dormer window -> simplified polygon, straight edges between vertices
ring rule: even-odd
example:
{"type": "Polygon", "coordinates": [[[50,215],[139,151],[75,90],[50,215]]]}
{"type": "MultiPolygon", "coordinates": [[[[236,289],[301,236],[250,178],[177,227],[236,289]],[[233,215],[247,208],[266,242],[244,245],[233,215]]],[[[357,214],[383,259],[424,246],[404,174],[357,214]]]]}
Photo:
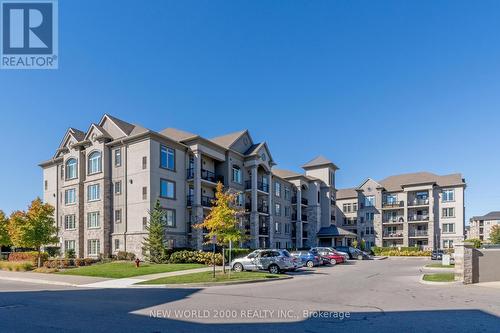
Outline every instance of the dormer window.
{"type": "Polygon", "coordinates": [[[102,157],[100,152],[96,151],[92,153],[91,153],[88,158],[88,173],[89,175],[101,172],[102,170],[102,157]]]}
{"type": "Polygon", "coordinates": [[[66,161],[65,170],[66,181],[67,180],[69,180],[77,178],[77,161],[75,158],[71,158],[66,161]]]}

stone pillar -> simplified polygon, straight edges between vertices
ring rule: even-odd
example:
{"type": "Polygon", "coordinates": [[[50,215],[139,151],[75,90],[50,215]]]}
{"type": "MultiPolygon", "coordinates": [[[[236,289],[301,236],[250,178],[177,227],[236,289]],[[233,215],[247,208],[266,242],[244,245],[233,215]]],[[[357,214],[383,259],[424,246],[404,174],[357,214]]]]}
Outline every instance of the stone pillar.
{"type": "Polygon", "coordinates": [[[404,202],[403,217],[404,221],[403,226],[403,246],[408,248],[409,244],[409,233],[410,227],[408,221],[408,210],[407,205],[408,199],[407,192],[403,192],[401,200],[404,202]]]}
{"type": "Polygon", "coordinates": [[[297,212],[296,225],[296,247],[298,248],[302,248],[303,246],[303,226],[301,218],[302,216],[302,208],[301,204],[302,194],[300,186],[297,189],[297,204],[296,202],[297,207],[296,212],[297,212]]]}
{"type": "MultiPolygon", "coordinates": [[[[275,232],[274,221],[273,217],[274,215],[273,199],[274,193],[273,189],[272,174],[270,173],[268,174],[269,194],[267,200],[268,200],[269,220],[269,246],[270,248],[274,248],[274,236],[275,232]]],[[[284,210],[284,207],[281,207],[282,210],[284,210]]]]}
{"type": "MultiPolygon", "coordinates": [[[[436,234],[435,229],[435,225],[439,225],[435,222],[435,212],[434,207],[435,209],[434,202],[435,204],[434,195],[434,189],[430,189],[428,198],[429,202],[429,212],[428,233],[428,247],[431,249],[437,249],[440,247],[439,246],[436,242],[435,236],[436,234]]],[[[436,204],[439,205],[439,203],[436,204]]]]}
{"type": "Polygon", "coordinates": [[[465,284],[469,284],[473,283],[473,269],[472,264],[473,260],[473,246],[471,243],[463,242],[458,242],[454,245],[455,253],[454,251],[455,267],[455,279],[464,283],[465,284]]]}
{"type": "MultiPolygon", "coordinates": [[[[201,163],[201,153],[198,151],[194,151],[194,162],[193,183],[193,187],[192,210],[194,218],[194,223],[201,223],[203,220],[203,208],[201,204],[201,163]]],[[[203,245],[203,229],[192,228],[192,230],[195,237],[197,249],[202,249],[203,245]]]]}
{"type": "Polygon", "coordinates": [[[251,241],[250,241],[252,248],[256,249],[260,247],[259,240],[259,215],[257,210],[258,206],[257,183],[258,181],[257,166],[251,166],[251,206],[250,221],[250,225],[251,241]]]}

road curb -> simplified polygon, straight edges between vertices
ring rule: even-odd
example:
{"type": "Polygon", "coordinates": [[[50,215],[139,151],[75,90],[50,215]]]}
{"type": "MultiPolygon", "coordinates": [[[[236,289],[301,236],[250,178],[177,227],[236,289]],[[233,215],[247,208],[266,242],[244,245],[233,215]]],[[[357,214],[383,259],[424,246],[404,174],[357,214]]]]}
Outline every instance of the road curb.
{"type": "Polygon", "coordinates": [[[11,281],[22,282],[38,284],[57,285],[62,286],[66,286],[77,287],[80,285],[66,282],[36,279],[22,278],[1,277],[0,276],[0,280],[6,280],[11,281]]]}
{"type": "Polygon", "coordinates": [[[427,267],[423,266],[422,269],[423,270],[435,271],[450,272],[455,269],[454,268],[454,267],[449,268],[437,267],[427,267]]]}
{"type": "Polygon", "coordinates": [[[438,286],[448,285],[446,286],[453,285],[458,285],[462,283],[459,281],[445,282],[441,282],[425,281],[423,278],[425,274],[422,274],[419,280],[419,281],[421,284],[438,286]]]}
{"type": "Polygon", "coordinates": [[[205,283],[177,284],[161,284],[163,285],[153,284],[150,285],[144,284],[139,285],[135,284],[128,287],[135,288],[173,288],[186,287],[184,288],[193,287],[209,287],[231,285],[250,284],[271,282],[275,281],[279,281],[293,279],[293,276],[283,276],[285,277],[267,279],[259,280],[235,281],[221,282],[205,283]]]}

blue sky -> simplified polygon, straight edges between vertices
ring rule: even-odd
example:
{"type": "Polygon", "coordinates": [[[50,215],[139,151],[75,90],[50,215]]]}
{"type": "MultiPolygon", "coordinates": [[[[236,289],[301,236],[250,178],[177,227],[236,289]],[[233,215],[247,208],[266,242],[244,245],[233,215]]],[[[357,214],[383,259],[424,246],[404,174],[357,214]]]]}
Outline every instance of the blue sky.
{"type": "Polygon", "coordinates": [[[41,171],[36,164],[51,157],[69,126],[85,130],[105,112],[158,131],[166,127],[177,127],[209,137],[246,128],[250,130],[254,139],[267,141],[280,168],[296,169],[316,155],[323,154],[339,165],[337,187],[357,186],[365,177],[380,179],[392,174],[419,171],[442,173],[461,172],[467,181],[466,217],[500,209],[499,151],[500,133],[500,1],[271,1],[62,1],[59,6],[59,71],[0,71],[0,149],[2,156],[0,167],[0,208],[7,212],[22,208],[42,191],[41,171]]]}

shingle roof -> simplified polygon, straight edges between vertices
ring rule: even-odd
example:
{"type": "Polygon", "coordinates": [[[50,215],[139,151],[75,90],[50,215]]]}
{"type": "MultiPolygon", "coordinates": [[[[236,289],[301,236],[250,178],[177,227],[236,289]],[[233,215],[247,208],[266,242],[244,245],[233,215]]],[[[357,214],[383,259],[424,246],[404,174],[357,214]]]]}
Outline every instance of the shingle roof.
{"type": "Polygon", "coordinates": [[[336,193],[336,199],[343,199],[352,198],[356,198],[358,197],[358,193],[355,188],[348,188],[344,189],[338,189],[336,193]]]}
{"type": "Polygon", "coordinates": [[[82,131],[75,128],[70,128],[70,130],[75,138],[76,139],[79,141],[80,141],[84,140],[85,136],[85,132],[82,131]]]}
{"type": "Polygon", "coordinates": [[[493,211],[483,216],[473,216],[472,219],[475,220],[500,220],[500,211],[493,211]]]}
{"type": "Polygon", "coordinates": [[[159,133],[173,139],[174,140],[180,142],[189,138],[197,137],[197,135],[189,132],[174,128],[167,128],[163,130],[159,133]]]}
{"type": "Polygon", "coordinates": [[[321,166],[329,165],[336,169],[338,169],[338,168],[333,162],[329,160],[325,157],[321,155],[316,157],[302,166],[303,169],[313,168],[321,166]]]}
{"type": "Polygon", "coordinates": [[[272,173],[279,177],[284,178],[282,179],[297,177],[304,176],[302,174],[287,170],[281,169],[272,169],[272,173]]]}
{"type": "Polygon", "coordinates": [[[128,135],[131,133],[135,126],[129,123],[117,118],[112,116],[108,114],[105,115],[112,120],[120,129],[128,135]]]}
{"type": "Polygon", "coordinates": [[[259,144],[254,144],[250,146],[244,154],[245,155],[252,155],[258,152],[258,150],[265,144],[263,143],[257,143],[259,144]]]}
{"type": "Polygon", "coordinates": [[[247,130],[237,131],[239,132],[230,133],[225,135],[212,138],[209,140],[211,141],[226,148],[228,148],[238,140],[243,134],[247,132],[247,130]]]}
{"type": "Polygon", "coordinates": [[[460,173],[441,176],[428,172],[418,172],[416,173],[411,173],[391,176],[384,179],[378,182],[388,191],[398,191],[402,190],[404,186],[411,185],[421,184],[426,183],[434,183],[441,187],[446,186],[461,185],[465,185],[462,177],[460,173]]]}
{"type": "Polygon", "coordinates": [[[357,237],[357,235],[353,233],[342,228],[338,227],[334,225],[330,225],[329,227],[321,227],[317,234],[318,237],[329,237],[342,236],[346,236],[357,237]]]}

